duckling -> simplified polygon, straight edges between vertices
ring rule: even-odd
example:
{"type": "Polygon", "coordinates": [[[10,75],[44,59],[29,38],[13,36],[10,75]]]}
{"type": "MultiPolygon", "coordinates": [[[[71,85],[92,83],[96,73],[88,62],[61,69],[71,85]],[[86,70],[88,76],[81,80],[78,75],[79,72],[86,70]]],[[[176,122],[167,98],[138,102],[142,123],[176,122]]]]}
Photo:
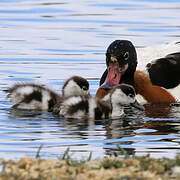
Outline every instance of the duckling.
{"type": "Polygon", "coordinates": [[[124,113],[123,106],[126,105],[131,105],[137,108],[142,110],[143,106],[139,105],[136,100],[135,97],[135,92],[134,88],[130,85],[125,84],[121,84],[117,86],[116,86],[111,90],[110,95],[110,103],[107,102],[95,97],[78,95],[65,98],[61,105],[60,109],[59,114],[65,117],[66,118],[83,118],[102,119],[113,118],[122,116],[124,113]]]}
{"type": "Polygon", "coordinates": [[[57,102],[62,100],[62,97],[58,94],[52,90],[45,87],[43,85],[31,83],[23,83],[19,84],[16,84],[8,89],[9,90],[5,90],[6,93],[8,93],[7,98],[11,98],[10,99],[13,104],[12,108],[22,109],[31,110],[37,110],[48,111],[52,111],[53,107],[57,102]]]}
{"type": "Polygon", "coordinates": [[[9,94],[6,96],[11,100],[14,105],[12,106],[13,108],[31,110],[52,111],[54,111],[54,108],[61,103],[64,97],[67,97],[73,95],[88,95],[89,91],[89,84],[87,80],[79,76],[74,76],[70,78],[64,83],[62,90],[62,96],[58,94],[52,90],[39,84],[30,83],[26,83],[16,84],[8,89],[4,91],[9,94]]]}

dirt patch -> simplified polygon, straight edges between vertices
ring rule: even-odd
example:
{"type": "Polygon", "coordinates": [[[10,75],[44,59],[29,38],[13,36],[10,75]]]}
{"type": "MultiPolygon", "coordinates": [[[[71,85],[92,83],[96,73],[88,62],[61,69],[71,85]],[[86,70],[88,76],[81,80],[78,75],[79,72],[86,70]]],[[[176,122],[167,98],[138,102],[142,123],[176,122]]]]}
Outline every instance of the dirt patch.
{"type": "Polygon", "coordinates": [[[17,161],[0,159],[0,180],[172,180],[180,180],[180,156],[175,159],[155,159],[147,157],[123,158],[106,158],[97,161],[93,161],[79,162],[71,160],[48,159],[44,159],[25,157],[17,161]]]}

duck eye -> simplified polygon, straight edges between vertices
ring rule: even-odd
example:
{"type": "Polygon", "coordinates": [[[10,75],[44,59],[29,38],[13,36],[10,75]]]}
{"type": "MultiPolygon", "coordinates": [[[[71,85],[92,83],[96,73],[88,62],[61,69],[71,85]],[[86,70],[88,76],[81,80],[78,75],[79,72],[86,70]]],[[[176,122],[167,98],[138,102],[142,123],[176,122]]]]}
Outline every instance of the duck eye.
{"type": "Polygon", "coordinates": [[[89,89],[85,86],[84,86],[81,88],[85,91],[87,91],[89,89]]]}
{"type": "Polygon", "coordinates": [[[129,57],[129,52],[126,52],[124,55],[124,59],[127,60],[129,57]]]}

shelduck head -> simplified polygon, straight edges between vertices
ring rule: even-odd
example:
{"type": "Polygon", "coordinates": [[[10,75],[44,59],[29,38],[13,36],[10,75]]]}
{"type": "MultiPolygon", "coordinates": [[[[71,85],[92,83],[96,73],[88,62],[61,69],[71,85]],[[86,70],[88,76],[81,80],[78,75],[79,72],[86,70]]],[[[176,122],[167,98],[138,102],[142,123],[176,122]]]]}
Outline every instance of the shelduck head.
{"type": "Polygon", "coordinates": [[[157,59],[153,61],[152,61],[146,65],[146,68],[149,74],[150,79],[152,83],[152,84],[157,85],[163,87],[167,89],[174,88],[180,84],[180,52],[178,52],[176,53],[170,54],[166,56],[163,58],[157,59]]]}
{"type": "Polygon", "coordinates": [[[68,97],[74,95],[89,95],[89,85],[88,81],[84,78],[79,76],[72,76],[72,77],[66,80],[63,86],[62,90],[62,94],[64,97],[68,97]]]}
{"type": "Polygon", "coordinates": [[[111,43],[107,49],[106,56],[106,60],[107,70],[106,70],[101,78],[100,83],[101,86],[105,88],[110,88],[121,83],[125,83],[128,84],[133,85],[134,81],[134,73],[136,69],[137,63],[137,56],[136,51],[134,46],[130,41],[126,40],[115,40],[115,41],[111,43]]]}

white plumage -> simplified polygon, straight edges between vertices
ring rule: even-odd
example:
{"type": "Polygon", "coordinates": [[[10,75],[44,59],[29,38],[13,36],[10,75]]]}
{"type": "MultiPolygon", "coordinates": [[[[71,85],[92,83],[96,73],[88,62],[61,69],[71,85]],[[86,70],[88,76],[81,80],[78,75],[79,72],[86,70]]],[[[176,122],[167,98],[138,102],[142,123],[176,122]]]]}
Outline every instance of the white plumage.
{"type": "Polygon", "coordinates": [[[143,48],[136,48],[137,53],[137,57],[138,61],[137,70],[146,70],[146,64],[156,59],[164,57],[169,54],[177,52],[180,52],[180,41],[172,41],[174,42],[170,42],[163,44],[150,46],[143,48]]]}

